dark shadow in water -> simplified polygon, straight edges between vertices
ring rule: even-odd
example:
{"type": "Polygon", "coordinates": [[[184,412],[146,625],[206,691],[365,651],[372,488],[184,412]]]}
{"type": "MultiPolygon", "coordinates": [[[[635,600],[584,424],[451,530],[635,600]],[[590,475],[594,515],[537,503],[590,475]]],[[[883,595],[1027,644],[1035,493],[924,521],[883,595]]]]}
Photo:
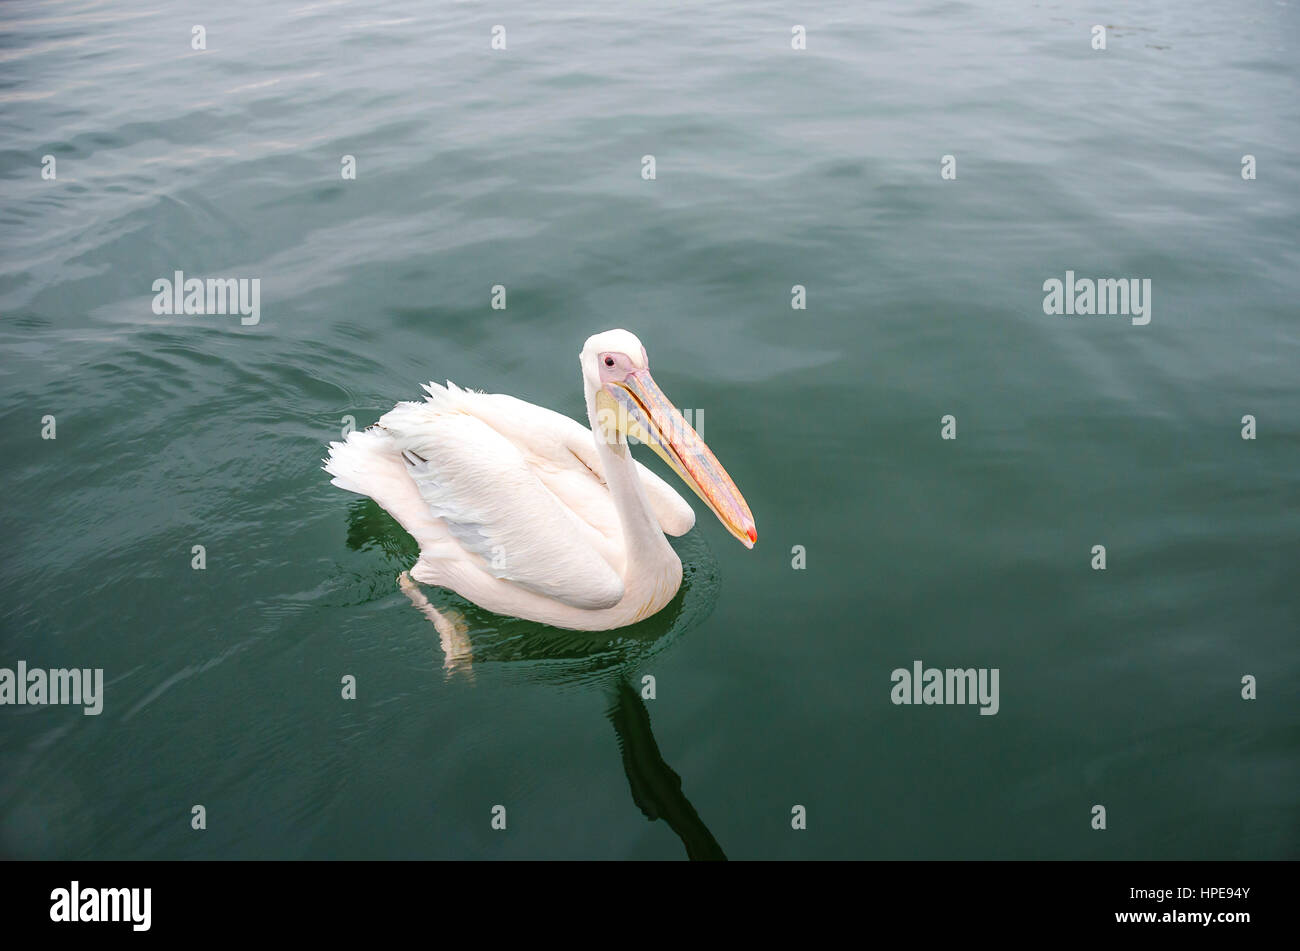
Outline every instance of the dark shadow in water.
{"type": "Polygon", "coordinates": [[[663,759],[652,731],[648,710],[636,690],[623,678],[615,684],[613,703],[607,714],[616,732],[633,800],[651,822],[662,818],[682,841],[690,860],[726,860],[726,856],[681,789],[681,779],[663,759]]]}
{"type": "Polygon", "coordinates": [[[654,737],[647,708],[631,683],[638,668],[708,618],[716,598],[717,576],[713,554],[698,531],[671,541],[683,564],[683,584],[673,601],[658,613],[634,625],[608,632],[572,631],[490,613],[447,590],[394,580],[419,557],[414,541],[379,505],[363,498],[349,507],[347,545],[353,551],[381,550],[387,558],[380,575],[365,582],[381,598],[398,586],[437,631],[442,662],[448,679],[459,678],[473,684],[477,671],[488,670],[565,688],[595,689],[609,697],[608,717],[614,727],[634,804],[652,821],[662,819],[683,841],[689,859],[726,860],[724,853],[681,790],[681,779],[664,761],[654,737]]]}

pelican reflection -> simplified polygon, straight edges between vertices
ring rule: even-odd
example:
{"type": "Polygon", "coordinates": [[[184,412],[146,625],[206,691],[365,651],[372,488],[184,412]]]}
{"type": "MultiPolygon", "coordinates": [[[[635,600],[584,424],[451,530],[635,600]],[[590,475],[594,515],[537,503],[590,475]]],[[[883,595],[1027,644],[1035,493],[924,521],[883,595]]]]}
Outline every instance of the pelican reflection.
{"type": "MultiPolygon", "coordinates": [[[[663,821],[681,840],[691,860],[725,860],[725,854],[681,788],[683,779],[664,760],[653,731],[648,707],[629,679],[687,630],[698,625],[710,614],[717,589],[712,554],[697,533],[675,542],[683,564],[683,585],[672,602],[657,614],[637,624],[614,632],[585,632],[546,627],[532,622],[494,615],[449,592],[435,590],[437,605],[402,571],[396,585],[438,633],[435,653],[447,679],[474,684],[478,674],[488,669],[532,682],[541,681],[564,687],[583,686],[604,697],[603,711],[612,726],[633,802],[650,821],[663,821]]],[[[379,548],[391,555],[391,562],[408,557],[404,538],[388,532],[388,517],[371,502],[361,502],[349,515],[349,544],[356,550],[379,548]]]]}

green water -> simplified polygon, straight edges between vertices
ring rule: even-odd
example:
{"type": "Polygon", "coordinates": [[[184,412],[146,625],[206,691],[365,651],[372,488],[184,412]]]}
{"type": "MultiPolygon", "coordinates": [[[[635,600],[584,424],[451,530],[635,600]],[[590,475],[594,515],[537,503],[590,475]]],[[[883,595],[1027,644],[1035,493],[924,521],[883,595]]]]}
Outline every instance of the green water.
{"type": "Polygon", "coordinates": [[[0,550],[0,666],[104,668],[104,709],[0,706],[0,854],[26,857],[1163,858],[1300,858],[1300,545],[1298,6],[1292,2],[1109,4],[825,3],[387,3],[105,6],[73,1],[0,7],[0,443],[5,543],[0,550]],[[441,379],[582,415],[577,353],[587,335],[616,326],[640,335],[665,393],[689,410],[754,509],[760,543],[747,552],[705,511],[680,547],[687,588],[666,612],[628,632],[566,635],[486,614],[431,588],[429,598],[461,612],[471,650],[454,658],[394,582],[415,557],[412,541],[374,504],[333,488],[318,467],[327,443],[441,379]],[[1070,269],[1081,277],[1150,279],[1152,318],[1046,316],[1042,286],[1070,269]],[[152,283],[179,270],[191,277],[259,278],[260,318],[155,315],[152,283]],[[917,662],[1000,671],[999,707],[892,704],[891,672],[917,662]],[[1090,48],[1092,25],[1110,25],[1105,52],[1090,48]],[[807,27],[807,50],[791,49],[792,25],[807,27]],[[493,25],[506,26],[507,49],[490,49],[493,25]]]}

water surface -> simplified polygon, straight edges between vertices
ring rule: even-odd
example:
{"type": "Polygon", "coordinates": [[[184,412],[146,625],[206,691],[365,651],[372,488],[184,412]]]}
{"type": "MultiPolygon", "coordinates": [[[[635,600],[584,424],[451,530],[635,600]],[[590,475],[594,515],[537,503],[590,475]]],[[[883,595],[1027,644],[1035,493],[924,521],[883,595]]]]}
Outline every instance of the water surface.
{"type": "Polygon", "coordinates": [[[66,0],[0,8],[0,450],[6,543],[0,548],[0,666],[103,667],[108,687],[100,717],[64,707],[0,708],[0,854],[76,858],[684,858],[1298,858],[1299,534],[1297,7],[1291,2],[1109,4],[927,3],[493,3],[111,4],[66,0]],[[761,541],[747,552],[706,512],[679,546],[691,574],[674,608],[631,633],[567,635],[488,615],[433,590],[434,602],[460,611],[469,648],[453,652],[395,585],[413,544],[379,508],[330,486],[318,463],[349,417],[364,427],[431,378],[513,395],[580,417],[579,347],[590,333],[621,325],[640,335],[667,394],[704,417],[702,431],[752,505],[761,541]],[[1153,281],[1152,321],[1044,315],[1042,282],[1066,273],[1153,281]],[[1000,669],[1000,708],[892,705],[890,673],[913,663],[1000,669]],[[261,318],[154,315],[151,286],[174,273],[261,280],[261,318]],[[1110,25],[1105,52],[1090,48],[1092,25],[1110,25]],[[1095,803],[1109,811],[1105,833],[1089,828],[1095,803]],[[1258,700],[1240,699],[1242,676],[1258,678],[1258,700]],[[207,830],[189,828],[193,804],[207,807],[207,830]],[[1090,569],[1093,545],[1107,546],[1107,570],[1090,569]],[[792,806],[807,807],[807,830],[790,829],[792,806]],[[807,50],[790,49],[794,24],[807,27],[807,50]],[[504,833],[489,826],[495,804],[509,810],[504,833]],[[507,50],[489,48],[495,24],[507,27],[507,50]],[[957,179],[940,178],[941,156],[956,157],[957,179]],[[1242,155],[1256,156],[1257,179],[1242,180],[1242,155]]]}

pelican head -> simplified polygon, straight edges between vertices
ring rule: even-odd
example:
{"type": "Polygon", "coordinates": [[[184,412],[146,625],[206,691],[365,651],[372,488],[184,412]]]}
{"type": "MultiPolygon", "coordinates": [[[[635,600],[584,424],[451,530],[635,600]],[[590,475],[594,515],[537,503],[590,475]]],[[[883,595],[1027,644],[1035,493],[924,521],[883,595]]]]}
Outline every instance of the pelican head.
{"type": "Polygon", "coordinates": [[[596,439],[618,454],[626,453],[628,435],[647,445],[660,456],[714,513],[726,529],[749,549],[757,542],[756,524],[746,502],[716,457],[650,376],[647,352],[635,334],[619,329],[596,334],[586,341],[580,356],[588,404],[596,439]]]}

